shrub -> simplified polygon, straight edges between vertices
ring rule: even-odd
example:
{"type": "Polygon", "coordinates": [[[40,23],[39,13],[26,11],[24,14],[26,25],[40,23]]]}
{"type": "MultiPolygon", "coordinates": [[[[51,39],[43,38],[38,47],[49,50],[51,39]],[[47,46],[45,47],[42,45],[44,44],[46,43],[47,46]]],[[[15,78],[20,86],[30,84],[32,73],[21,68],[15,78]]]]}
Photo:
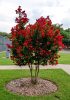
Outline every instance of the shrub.
{"type": "Polygon", "coordinates": [[[15,63],[16,64],[20,66],[24,65],[28,65],[30,69],[31,75],[31,82],[33,83],[37,83],[37,79],[39,71],[39,65],[47,65],[48,63],[54,65],[58,64],[58,57],[59,59],[58,51],[62,49],[64,45],[63,46],[62,39],[63,38],[61,34],[60,35],[60,30],[53,25],[52,26],[52,22],[49,17],[48,15],[47,18],[41,17],[33,24],[26,25],[28,21],[27,15],[24,10],[23,12],[20,5],[16,11],[16,14],[20,15],[18,16],[20,17],[16,18],[17,25],[11,29],[11,36],[10,40],[12,41],[12,45],[8,45],[8,46],[11,50],[12,54],[11,58],[15,63]],[[33,63],[35,66],[35,75],[33,78],[33,63]]]}

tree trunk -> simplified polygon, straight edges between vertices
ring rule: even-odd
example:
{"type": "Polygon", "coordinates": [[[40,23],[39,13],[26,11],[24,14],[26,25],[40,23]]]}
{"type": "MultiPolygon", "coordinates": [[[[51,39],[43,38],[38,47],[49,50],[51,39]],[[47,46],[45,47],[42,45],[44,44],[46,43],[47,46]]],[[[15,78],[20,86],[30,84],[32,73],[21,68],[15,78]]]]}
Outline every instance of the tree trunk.
{"type": "Polygon", "coordinates": [[[37,81],[39,70],[39,64],[35,66],[35,70],[34,68],[35,72],[33,77],[33,69],[32,64],[29,64],[29,67],[31,75],[31,83],[33,84],[37,84],[38,80],[37,81]]]}

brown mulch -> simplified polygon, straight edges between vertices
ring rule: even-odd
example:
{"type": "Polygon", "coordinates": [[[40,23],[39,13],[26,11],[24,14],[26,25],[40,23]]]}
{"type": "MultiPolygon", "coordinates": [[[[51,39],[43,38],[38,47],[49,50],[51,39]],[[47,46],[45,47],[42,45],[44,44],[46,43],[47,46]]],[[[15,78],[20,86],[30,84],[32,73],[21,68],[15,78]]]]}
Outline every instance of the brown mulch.
{"type": "Polygon", "coordinates": [[[36,85],[32,84],[30,78],[20,78],[22,79],[18,79],[10,81],[6,86],[6,90],[7,89],[12,92],[15,93],[19,94],[20,95],[32,96],[45,95],[49,94],[53,92],[57,91],[57,86],[52,82],[48,80],[43,80],[45,79],[38,78],[38,83],[36,85]]]}

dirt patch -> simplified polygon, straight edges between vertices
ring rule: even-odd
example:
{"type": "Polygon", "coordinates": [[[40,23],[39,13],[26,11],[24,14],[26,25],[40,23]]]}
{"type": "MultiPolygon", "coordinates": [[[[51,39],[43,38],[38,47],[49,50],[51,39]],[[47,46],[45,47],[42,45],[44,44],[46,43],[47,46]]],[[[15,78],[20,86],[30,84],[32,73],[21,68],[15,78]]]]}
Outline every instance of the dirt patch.
{"type": "Polygon", "coordinates": [[[57,86],[52,82],[48,80],[43,80],[45,79],[38,78],[38,83],[36,85],[32,84],[30,78],[20,78],[22,79],[18,79],[10,81],[6,86],[6,90],[7,89],[12,92],[15,93],[20,94],[18,95],[32,96],[45,95],[49,94],[56,91],[57,90],[57,86]]]}

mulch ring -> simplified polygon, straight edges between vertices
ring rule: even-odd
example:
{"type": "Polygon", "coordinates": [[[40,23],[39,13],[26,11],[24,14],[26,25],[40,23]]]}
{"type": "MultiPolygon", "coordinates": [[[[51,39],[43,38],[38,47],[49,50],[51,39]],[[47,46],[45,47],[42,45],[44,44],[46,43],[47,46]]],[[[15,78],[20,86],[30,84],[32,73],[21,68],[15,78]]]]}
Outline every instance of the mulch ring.
{"type": "Polygon", "coordinates": [[[31,96],[37,96],[46,95],[54,92],[57,91],[57,87],[58,89],[57,85],[52,82],[48,80],[43,80],[45,79],[38,78],[38,83],[36,85],[32,84],[30,78],[21,78],[19,79],[13,80],[9,82],[6,86],[6,89],[14,93],[16,93],[20,95],[31,96]]]}

